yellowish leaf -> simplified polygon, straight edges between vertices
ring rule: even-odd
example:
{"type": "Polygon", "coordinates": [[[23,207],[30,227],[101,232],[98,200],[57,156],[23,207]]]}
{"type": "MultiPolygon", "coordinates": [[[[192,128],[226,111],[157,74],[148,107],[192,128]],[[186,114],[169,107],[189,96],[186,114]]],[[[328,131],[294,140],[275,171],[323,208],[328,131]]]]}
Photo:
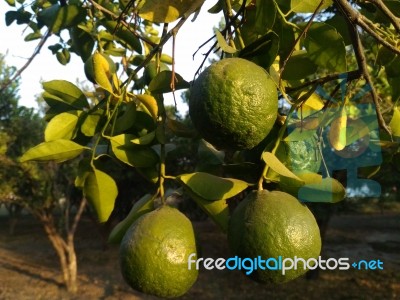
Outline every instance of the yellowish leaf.
{"type": "Polygon", "coordinates": [[[343,150],[346,146],[346,135],[347,117],[346,110],[342,107],[341,112],[339,117],[332,121],[330,130],[329,135],[329,139],[331,144],[334,149],[339,151],[343,150]]]}

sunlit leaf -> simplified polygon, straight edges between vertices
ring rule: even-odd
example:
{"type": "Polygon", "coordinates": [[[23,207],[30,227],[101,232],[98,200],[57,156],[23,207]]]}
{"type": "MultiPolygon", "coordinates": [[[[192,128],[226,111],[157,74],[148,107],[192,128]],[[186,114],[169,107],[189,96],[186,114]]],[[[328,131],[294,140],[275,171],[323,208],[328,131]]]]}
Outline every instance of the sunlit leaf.
{"type": "MultiPolygon", "coordinates": [[[[300,13],[314,13],[318,7],[321,1],[319,0],[291,0],[291,9],[293,12],[300,13]]],[[[327,8],[333,4],[333,0],[324,0],[324,2],[319,9],[319,11],[320,11],[327,8]]]]}
{"type": "Polygon", "coordinates": [[[45,141],[51,141],[59,139],[64,139],[68,140],[73,138],[76,134],[76,126],[79,119],[80,111],[71,111],[56,115],[47,125],[45,131],[45,141]]]}
{"type": "Polygon", "coordinates": [[[147,145],[151,143],[154,139],[156,135],[156,133],[157,132],[153,131],[149,133],[140,137],[132,139],[131,142],[134,144],[143,145],[147,145]]]}
{"type": "Polygon", "coordinates": [[[21,162],[30,161],[48,161],[52,160],[58,162],[65,161],[76,157],[80,154],[86,149],[91,149],[81,145],[69,140],[59,139],[52,141],[44,142],[30,149],[22,156],[20,160],[21,162]]]}
{"type": "Polygon", "coordinates": [[[193,1],[189,0],[166,0],[162,1],[152,0],[143,0],[138,2],[138,8],[139,16],[144,19],[152,22],[159,23],[168,23],[172,22],[176,20],[184,14],[192,5],[193,1]]]}
{"type": "Polygon", "coordinates": [[[213,201],[231,198],[241,192],[248,187],[248,183],[241,180],[229,178],[224,178],[213,175],[207,173],[199,172],[195,172],[197,173],[184,174],[177,177],[177,179],[193,192],[199,196],[209,201],[213,201]]]}
{"type": "Polygon", "coordinates": [[[345,108],[342,108],[340,114],[336,119],[332,121],[329,133],[329,140],[333,148],[339,151],[344,149],[346,146],[347,118],[347,116],[345,108]]]}
{"type": "Polygon", "coordinates": [[[238,51],[233,47],[229,45],[228,44],[225,39],[224,37],[218,29],[216,29],[215,32],[217,39],[218,45],[221,49],[224,52],[232,54],[236,52],[238,51]]]}
{"type": "Polygon", "coordinates": [[[262,157],[263,161],[274,171],[280,175],[283,176],[294,179],[295,180],[301,181],[301,179],[299,178],[292,172],[281,162],[279,160],[275,155],[270,152],[263,152],[262,157]]]}
{"type": "Polygon", "coordinates": [[[140,95],[136,95],[135,98],[145,106],[154,120],[156,120],[158,116],[158,106],[157,101],[153,96],[146,94],[142,94],[140,95]]]}
{"type": "Polygon", "coordinates": [[[400,137],[400,110],[397,106],[393,108],[393,115],[391,120],[389,124],[390,130],[391,128],[392,135],[399,137],[400,137]]]}
{"type": "Polygon", "coordinates": [[[319,183],[315,183],[307,184],[300,188],[298,193],[298,197],[300,201],[307,202],[315,202],[332,203],[336,203],[343,200],[346,194],[345,189],[342,184],[335,179],[331,178],[325,178],[319,183]]]}
{"type": "Polygon", "coordinates": [[[81,110],[85,108],[89,108],[89,104],[86,97],[80,89],[75,85],[67,81],[63,80],[51,80],[53,81],[43,82],[43,88],[48,94],[49,98],[51,98],[55,101],[59,101],[69,105],[76,109],[81,110]],[[53,97],[49,96],[52,95],[53,97]]]}
{"type": "Polygon", "coordinates": [[[117,186],[115,182],[112,177],[105,173],[97,169],[96,168],[86,176],[84,187],[83,190],[84,196],[88,199],[89,203],[93,206],[96,212],[99,222],[103,222],[107,221],[114,207],[115,200],[118,194],[117,186]]]}
{"type": "Polygon", "coordinates": [[[116,21],[110,20],[103,20],[101,23],[108,31],[116,36],[121,41],[123,45],[127,45],[128,47],[129,48],[134,50],[138,53],[142,53],[142,46],[139,39],[134,33],[134,28],[129,29],[124,26],[125,25],[120,24],[116,21]]]}

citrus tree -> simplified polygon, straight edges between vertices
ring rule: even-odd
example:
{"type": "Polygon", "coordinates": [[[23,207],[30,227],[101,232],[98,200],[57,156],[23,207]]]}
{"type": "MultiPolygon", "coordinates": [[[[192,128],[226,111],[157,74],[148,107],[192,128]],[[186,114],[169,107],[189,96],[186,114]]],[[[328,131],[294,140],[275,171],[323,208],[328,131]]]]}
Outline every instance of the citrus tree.
{"type": "MultiPolygon", "coordinates": [[[[381,186],[370,178],[378,172],[384,149],[396,159],[400,131],[398,101],[400,94],[400,51],[398,38],[400,29],[400,1],[292,0],[215,0],[214,6],[205,13],[203,0],[133,1],[35,1],[31,2],[6,0],[14,8],[4,14],[8,25],[14,22],[27,26],[25,41],[40,40],[36,55],[51,35],[59,36],[59,42],[48,47],[61,64],[68,64],[71,55],[79,55],[88,80],[94,84],[93,93],[86,93],[75,85],[60,78],[43,83],[43,98],[48,106],[45,117],[48,122],[44,132],[44,141],[26,152],[21,161],[53,161],[59,163],[79,159],[75,182],[96,212],[99,222],[106,222],[113,210],[119,190],[109,168],[123,164],[133,169],[155,186],[133,206],[128,216],[110,234],[110,242],[121,243],[121,269],[126,280],[135,290],[166,297],[180,296],[195,282],[197,273],[187,268],[192,253],[196,253],[191,225],[180,212],[166,206],[171,194],[185,193],[226,233],[233,252],[241,257],[268,256],[304,256],[313,260],[320,255],[321,241],[315,219],[304,203],[335,203],[344,199],[346,192],[343,183],[354,190],[365,187],[371,196],[379,196],[381,186]],[[203,64],[193,67],[193,80],[180,76],[174,64],[180,57],[165,55],[162,47],[170,40],[174,41],[184,23],[190,20],[196,22],[197,13],[221,14],[224,24],[206,41],[197,41],[204,54],[203,64]],[[176,146],[177,137],[185,139],[199,139],[195,170],[174,173],[167,163],[176,146]],[[163,95],[189,88],[189,114],[196,131],[166,113],[163,95]],[[230,198],[247,196],[231,215],[230,198]],[[347,170],[347,181],[341,182],[332,176],[336,170],[347,170]],[[221,59],[205,67],[210,54],[217,51],[221,59]],[[166,187],[174,187],[172,193],[166,187]]],[[[269,270],[259,271],[250,278],[263,282],[283,282],[297,278],[305,272],[294,272],[282,277],[269,270]]]]}

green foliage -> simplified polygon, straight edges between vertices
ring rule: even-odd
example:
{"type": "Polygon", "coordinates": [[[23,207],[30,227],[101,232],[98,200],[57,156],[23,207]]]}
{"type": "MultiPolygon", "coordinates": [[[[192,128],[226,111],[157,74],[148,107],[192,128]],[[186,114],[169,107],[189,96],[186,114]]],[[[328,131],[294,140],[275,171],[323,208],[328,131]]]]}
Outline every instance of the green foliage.
{"type": "MultiPolygon", "coordinates": [[[[47,106],[44,117],[47,125],[28,125],[35,130],[34,136],[45,135],[34,142],[20,119],[41,123],[39,118],[27,109],[16,109],[15,82],[2,91],[0,114],[2,137],[1,151],[25,161],[79,163],[75,184],[83,190],[101,221],[106,221],[117,205],[118,185],[126,169],[142,175],[153,188],[148,191],[152,199],[159,197],[165,202],[165,187],[182,187],[192,200],[225,231],[228,225],[230,200],[258,184],[258,188],[278,189],[294,195],[304,201],[337,203],[346,196],[342,183],[330,177],[331,170],[322,167],[319,173],[303,173],[283,161],[279,144],[308,140],[317,137],[326,155],[332,145],[335,151],[350,150],[362,137],[369,137],[372,146],[389,141],[381,132],[382,142],[377,135],[376,120],[349,126],[364,113],[357,105],[372,101],[368,89],[373,86],[382,102],[375,101],[370,116],[377,115],[389,125],[395,138],[399,136],[399,114],[397,102],[400,98],[400,67],[398,29],[392,19],[371,3],[361,3],[353,9],[372,21],[367,24],[377,37],[358,26],[356,33],[349,31],[348,21],[337,1],[314,1],[217,1],[208,13],[225,13],[224,24],[215,31],[213,47],[198,41],[201,52],[209,54],[219,49],[222,57],[237,57],[251,61],[261,67],[259,71],[272,77],[270,91],[278,90],[282,111],[276,122],[280,130],[264,138],[250,153],[228,148],[221,152],[203,140],[194,129],[188,116],[180,119],[164,105],[164,95],[181,89],[189,96],[192,78],[183,78],[174,64],[180,57],[163,54],[163,46],[178,33],[183,23],[195,16],[204,1],[107,1],[89,2],[74,0],[64,7],[54,1],[14,2],[9,0],[10,10],[5,13],[6,24],[18,23],[27,26],[25,40],[42,39],[47,30],[59,37],[59,42],[48,47],[60,64],[68,64],[72,55],[80,56],[87,78],[95,85],[93,90],[85,91],[71,83],[60,79],[44,82],[42,97],[47,106]],[[326,132],[332,132],[330,142],[324,144],[322,139],[326,132]],[[363,45],[363,59],[357,51],[358,41],[363,45]],[[158,23],[171,23],[168,28],[158,23]],[[16,129],[22,138],[15,138],[16,129]],[[341,111],[341,121],[336,120],[341,111]],[[360,41],[354,40],[357,33],[360,41]]],[[[234,115],[232,127],[245,117],[229,107],[225,110],[228,117],[234,115]]],[[[398,16],[399,1],[383,1],[390,11],[398,16]]],[[[240,80],[248,80],[247,86],[254,84],[254,74],[243,76],[243,70],[237,70],[240,80]]],[[[222,82],[215,88],[223,94],[228,82],[222,82]]],[[[213,130],[206,130],[204,135],[216,136],[213,130]]],[[[15,70],[5,69],[8,79],[15,70]]],[[[264,117],[250,122],[263,124],[264,117]]],[[[196,65],[193,69],[193,76],[198,75],[196,65]]],[[[250,103],[255,103],[256,97],[252,94],[250,103]]],[[[215,136],[214,143],[218,143],[221,137],[215,136]]],[[[231,89],[237,92],[237,84],[231,89]]]]}

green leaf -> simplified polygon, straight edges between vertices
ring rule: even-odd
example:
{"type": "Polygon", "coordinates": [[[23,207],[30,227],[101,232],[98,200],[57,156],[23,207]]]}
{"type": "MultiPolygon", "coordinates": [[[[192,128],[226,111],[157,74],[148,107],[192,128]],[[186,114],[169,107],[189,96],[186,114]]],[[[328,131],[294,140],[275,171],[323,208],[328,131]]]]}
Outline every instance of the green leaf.
{"type": "Polygon", "coordinates": [[[228,44],[225,39],[224,37],[218,29],[217,30],[216,28],[215,33],[217,40],[218,45],[221,49],[224,52],[232,54],[237,52],[237,50],[233,47],[229,45],[228,44]]]}
{"type": "Polygon", "coordinates": [[[298,80],[306,78],[308,76],[312,75],[316,72],[318,67],[314,62],[310,60],[307,51],[303,50],[293,51],[293,54],[288,61],[282,74],[282,78],[286,80],[298,80]]]}
{"type": "Polygon", "coordinates": [[[130,141],[136,138],[135,136],[128,134],[123,134],[109,138],[110,139],[112,150],[116,157],[123,162],[133,167],[149,167],[153,166],[159,162],[159,158],[156,152],[151,148],[135,145],[130,141]]]}
{"type": "Polygon", "coordinates": [[[284,191],[293,195],[293,196],[298,197],[298,193],[300,188],[304,186],[306,184],[320,184],[322,181],[322,177],[320,174],[308,172],[303,172],[301,173],[296,173],[297,177],[298,177],[302,180],[301,181],[295,180],[291,178],[282,176],[280,179],[279,183],[279,187],[284,191]]]}
{"type": "Polygon", "coordinates": [[[228,229],[229,221],[229,208],[226,199],[219,200],[213,201],[209,201],[201,197],[188,188],[184,190],[208,216],[220,227],[222,231],[226,233],[228,229]]]}
{"type": "Polygon", "coordinates": [[[311,130],[307,130],[303,128],[299,127],[300,128],[295,128],[293,131],[292,130],[288,136],[284,138],[284,141],[289,141],[287,142],[295,141],[299,141],[306,140],[311,138],[315,135],[316,131],[316,129],[311,130]]]}
{"type": "Polygon", "coordinates": [[[203,139],[202,138],[199,142],[198,153],[198,158],[200,163],[203,164],[209,164],[218,165],[223,164],[225,156],[225,152],[218,150],[212,145],[203,139]]]}
{"type": "Polygon", "coordinates": [[[29,33],[26,37],[25,35],[24,41],[26,42],[36,40],[42,38],[42,34],[39,32],[31,32],[33,33],[29,33]]]}
{"type": "Polygon", "coordinates": [[[393,115],[391,120],[389,124],[389,126],[393,135],[397,137],[400,137],[400,110],[398,107],[394,107],[393,110],[393,115]]]}
{"type": "MultiPolygon", "coordinates": [[[[157,74],[150,83],[148,88],[150,92],[154,94],[158,94],[172,92],[171,86],[172,76],[173,72],[169,70],[165,70],[157,74]]],[[[179,74],[175,73],[175,90],[184,89],[190,88],[190,84],[182,78],[179,74]]]]}
{"type": "Polygon", "coordinates": [[[143,0],[138,2],[138,12],[140,17],[146,20],[156,23],[168,23],[172,22],[176,20],[184,14],[192,5],[193,1],[171,0],[157,1],[159,0],[143,0]]]}
{"type": "Polygon", "coordinates": [[[128,46],[128,48],[134,50],[138,53],[142,53],[142,46],[138,37],[134,35],[135,30],[132,26],[131,30],[130,30],[123,25],[118,23],[117,21],[109,20],[103,20],[101,23],[110,33],[115,35],[123,46],[128,46]]]}
{"type": "Polygon", "coordinates": [[[254,28],[255,32],[256,32],[263,35],[266,32],[272,29],[275,22],[276,15],[277,11],[277,9],[275,1],[256,0],[256,14],[254,28]]]}
{"type": "Polygon", "coordinates": [[[135,203],[126,217],[113,228],[108,238],[108,242],[112,244],[119,244],[126,232],[133,223],[141,216],[153,210],[154,210],[154,205],[153,196],[150,194],[146,194],[137,201],[135,203]]]}
{"type": "Polygon", "coordinates": [[[332,203],[336,203],[344,199],[346,193],[345,189],[340,182],[335,179],[331,178],[325,178],[319,183],[307,184],[300,188],[298,193],[298,197],[300,201],[307,202],[315,202],[332,203]]]}
{"type": "Polygon", "coordinates": [[[40,11],[37,15],[38,22],[47,26],[51,32],[55,33],[59,33],[60,30],[71,27],[85,20],[86,14],[86,10],[78,5],[70,4],[61,7],[58,3],[51,6],[40,11]]]}
{"type": "Polygon", "coordinates": [[[44,142],[30,149],[24,153],[20,160],[21,162],[30,161],[47,161],[52,160],[58,162],[65,161],[76,157],[80,154],[86,149],[91,149],[81,145],[69,140],[60,139],[58,140],[44,142]]]}
{"type": "Polygon", "coordinates": [[[131,141],[133,144],[142,145],[147,145],[153,142],[154,139],[156,135],[156,133],[157,132],[153,131],[149,133],[140,137],[132,139],[131,141]]]}
{"type": "Polygon", "coordinates": [[[114,131],[116,133],[121,133],[126,130],[130,128],[135,124],[136,116],[136,106],[135,102],[129,102],[125,104],[125,109],[123,113],[116,121],[114,131]]]}
{"type": "Polygon", "coordinates": [[[301,179],[299,178],[293,173],[281,162],[279,160],[275,155],[270,152],[263,152],[262,157],[263,161],[274,171],[280,175],[283,176],[299,181],[301,181],[301,179]]]}
{"type": "Polygon", "coordinates": [[[352,43],[350,35],[345,17],[340,14],[335,14],[333,17],[325,21],[325,23],[335,28],[339,33],[342,37],[346,46],[351,44],[352,43]]]}
{"type": "Polygon", "coordinates": [[[209,201],[213,201],[231,198],[232,197],[238,194],[248,187],[248,183],[241,180],[229,178],[223,178],[213,175],[207,173],[199,172],[195,172],[197,173],[184,174],[177,177],[177,179],[193,192],[199,196],[209,201]]]}
{"type": "Polygon", "coordinates": [[[51,141],[61,139],[71,140],[76,134],[76,127],[81,111],[70,111],[68,112],[62,113],[58,115],[51,119],[51,121],[47,124],[44,135],[45,135],[45,141],[51,141]]]}
{"type": "Polygon", "coordinates": [[[5,14],[5,22],[7,26],[11,25],[15,20],[18,25],[23,24],[29,24],[32,14],[22,9],[18,9],[17,11],[7,11],[5,14]]]}
{"type": "Polygon", "coordinates": [[[251,60],[252,61],[264,68],[267,69],[270,67],[276,58],[279,48],[279,38],[277,34],[271,31],[266,34],[253,42],[241,50],[239,54],[239,57],[251,60]]]}
{"type": "Polygon", "coordinates": [[[308,53],[309,59],[319,66],[332,72],[345,72],[347,69],[345,44],[341,36],[334,27],[331,26],[324,23],[313,23],[310,27],[304,41],[304,45],[308,53]]]}
{"type": "Polygon", "coordinates": [[[78,110],[82,110],[85,108],[89,108],[89,104],[86,97],[80,89],[75,85],[67,81],[63,80],[54,80],[46,82],[42,84],[44,89],[48,94],[54,96],[50,98],[56,101],[60,101],[73,107],[78,110]]]}
{"type": "Polygon", "coordinates": [[[97,133],[101,131],[102,127],[106,120],[105,115],[105,113],[103,109],[98,109],[94,111],[93,111],[86,115],[83,122],[82,123],[81,128],[81,132],[86,136],[91,137],[95,135],[97,133]]]}
{"type": "Polygon", "coordinates": [[[9,6],[15,6],[15,0],[5,0],[9,6]]]}
{"type": "Polygon", "coordinates": [[[84,195],[95,209],[99,222],[103,222],[107,221],[112,212],[118,192],[117,186],[115,182],[112,177],[105,173],[99,170],[95,169],[86,176],[84,187],[83,190],[84,195]]]}
{"type": "MultiPolygon", "coordinates": [[[[300,13],[314,13],[319,5],[320,4],[320,0],[291,0],[291,9],[293,12],[300,13]]],[[[327,8],[333,4],[333,0],[325,0],[321,7],[320,7],[319,11],[323,10],[327,8]]]]}

